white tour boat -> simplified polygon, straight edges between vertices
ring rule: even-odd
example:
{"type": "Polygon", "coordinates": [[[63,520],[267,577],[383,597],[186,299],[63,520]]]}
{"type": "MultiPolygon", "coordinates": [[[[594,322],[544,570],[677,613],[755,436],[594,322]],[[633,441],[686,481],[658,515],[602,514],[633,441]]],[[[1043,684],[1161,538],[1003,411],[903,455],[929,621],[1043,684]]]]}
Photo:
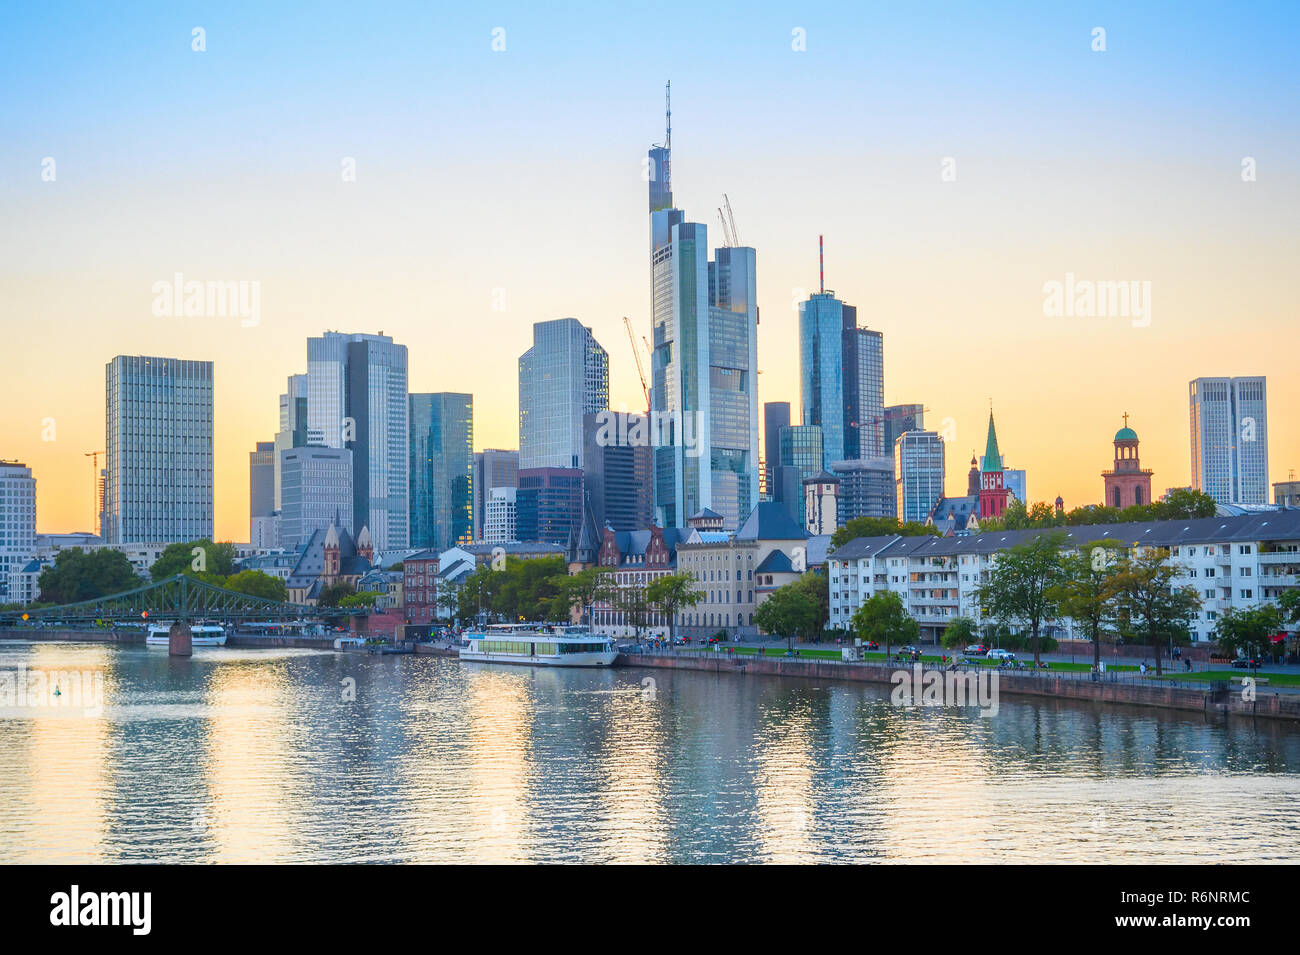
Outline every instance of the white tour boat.
{"type": "MultiPolygon", "coordinates": [[[[226,645],[226,634],[221,626],[213,624],[199,624],[190,626],[193,647],[217,647],[226,645]]],[[[151,646],[169,646],[170,625],[155,625],[149,626],[145,644],[151,646]]]]}
{"type": "Polygon", "coordinates": [[[523,626],[501,625],[469,631],[465,634],[468,645],[459,649],[459,658],[464,661],[567,667],[603,667],[612,665],[617,653],[610,638],[594,634],[587,628],[557,625],[523,626]]]}

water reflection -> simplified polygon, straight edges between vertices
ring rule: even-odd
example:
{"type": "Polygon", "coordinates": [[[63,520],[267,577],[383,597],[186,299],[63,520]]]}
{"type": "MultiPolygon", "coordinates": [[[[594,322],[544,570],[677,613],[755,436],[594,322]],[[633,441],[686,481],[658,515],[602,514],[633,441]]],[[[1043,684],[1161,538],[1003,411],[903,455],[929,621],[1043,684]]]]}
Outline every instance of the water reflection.
{"type": "Polygon", "coordinates": [[[99,716],[71,717],[34,711],[0,720],[0,862],[72,861],[588,861],[1217,861],[1294,859],[1300,850],[1300,728],[1268,721],[1216,723],[1192,716],[1005,699],[993,719],[969,710],[894,707],[880,688],[673,671],[564,671],[462,664],[453,660],[287,651],[208,650],[182,661],[141,647],[0,643],[0,668],[101,669],[106,702],[99,716]]]}

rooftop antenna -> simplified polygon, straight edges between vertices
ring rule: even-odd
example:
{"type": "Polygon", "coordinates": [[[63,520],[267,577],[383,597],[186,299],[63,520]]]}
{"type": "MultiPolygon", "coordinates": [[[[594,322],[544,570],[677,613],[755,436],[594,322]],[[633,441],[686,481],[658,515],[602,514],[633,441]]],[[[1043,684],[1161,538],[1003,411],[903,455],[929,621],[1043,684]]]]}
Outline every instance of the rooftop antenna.
{"type": "Polygon", "coordinates": [[[823,295],[825,291],[824,282],[824,255],[823,236],[819,234],[819,269],[820,291],[823,295]]]}
{"type": "Polygon", "coordinates": [[[670,79],[666,84],[665,100],[666,116],[666,130],[665,149],[671,149],[671,107],[670,103],[671,85],[670,79]]]}

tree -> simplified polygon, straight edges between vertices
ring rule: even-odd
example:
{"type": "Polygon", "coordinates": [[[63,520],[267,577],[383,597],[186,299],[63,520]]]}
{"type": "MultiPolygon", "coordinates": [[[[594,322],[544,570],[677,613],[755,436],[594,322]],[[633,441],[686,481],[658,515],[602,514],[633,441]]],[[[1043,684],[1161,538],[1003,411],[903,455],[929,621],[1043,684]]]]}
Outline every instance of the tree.
{"type": "Polygon", "coordinates": [[[694,575],[687,573],[661,576],[652,581],[646,589],[646,599],[668,618],[670,645],[675,638],[675,625],[678,612],[684,608],[696,606],[704,597],[703,592],[696,589],[694,575]]]}
{"type": "Polygon", "coordinates": [[[1190,642],[1190,624],[1200,606],[1199,594],[1191,587],[1174,588],[1172,582],[1177,570],[1168,564],[1169,549],[1148,547],[1122,560],[1117,568],[1115,584],[1122,629],[1151,645],[1155,656],[1157,677],[1162,673],[1162,647],[1166,645],[1184,645],[1190,642]]]}
{"type": "Polygon", "coordinates": [[[810,637],[814,642],[818,641],[823,633],[830,616],[829,578],[826,574],[813,571],[805,573],[790,585],[795,587],[815,601],[818,609],[817,617],[811,630],[810,637]]]}
{"type": "Polygon", "coordinates": [[[214,543],[206,538],[189,542],[169,544],[150,568],[151,579],[158,581],[184,572],[194,576],[208,574],[223,578],[234,573],[234,564],[236,556],[235,546],[231,542],[214,543]]]}
{"type": "Polygon", "coordinates": [[[356,595],[355,587],[346,580],[340,580],[322,587],[317,599],[318,607],[334,607],[343,606],[342,602],[344,598],[356,595]]]}
{"type": "Polygon", "coordinates": [[[907,613],[900,595],[892,591],[879,591],[861,605],[854,614],[851,621],[851,627],[863,640],[885,645],[888,657],[895,636],[904,644],[917,641],[920,633],[919,624],[907,613]]]}
{"type": "Polygon", "coordinates": [[[1281,629],[1283,622],[1283,612],[1276,606],[1269,603],[1246,609],[1231,608],[1221,613],[1214,629],[1215,640],[1221,655],[1231,658],[1245,656],[1255,661],[1272,652],[1272,637],[1281,629]]]}
{"type": "Polygon", "coordinates": [[[1154,502],[1153,507],[1157,512],[1157,519],[1188,519],[1213,517],[1217,512],[1217,502],[1209,495],[1201,491],[1189,489],[1177,489],[1168,493],[1162,501],[1154,502]]]}
{"type": "Polygon", "coordinates": [[[1062,556],[1062,578],[1052,594],[1061,614],[1078,622],[1094,646],[1094,667],[1099,669],[1101,660],[1101,644],[1106,625],[1114,619],[1118,594],[1116,564],[1116,551],[1123,546],[1120,542],[1102,539],[1082,547],[1076,552],[1062,556]]]}
{"type": "Polygon", "coordinates": [[[644,585],[630,584],[630,585],[616,589],[613,603],[616,609],[624,614],[628,624],[633,628],[635,634],[639,636],[645,627],[651,610],[651,604],[647,597],[647,589],[644,585]]]}
{"type": "Polygon", "coordinates": [[[607,600],[612,594],[616,586],[611,569],[606,567],[590,567],[576,573],[557,576],[551,581],[557,591],[557,598],[568,611],[579,610],[579,623],[591,625],[591,608],[595,603],[607,600]]]}
{"type": "Polygon", "coordinates": [[[460,588],[448,582],[438,581],[435,587],[434,605],[439,610],[446,610],[450,616],[454,616],[460,607],[460,588]]]}
{"type": "Polygon", "coordinates": [[[786,635],[788,643],[788,648],[792,653],[794,637],[799,634],[808,635],[816,627],[819,611],[816,599],[805,590],[792,583],[781,587],[771,593],[765,601],[758,606],[754,614],[755,624],[763,630],[774,635],[786,635]]]}
{"type": "Polygon", "coordinates": [[[1293,623],[1300,622],[1300,589],[1287,589],[1278,600],[1278,606],[1286,622],[1293,623]]]}
{"type": "Polygon", "coordinates": [[[942,636],[942,644],[945,648],[954,650],[968,645],[974,642],[977,634],[976,624],[972,619],[962,616],[951,619],[942,636]]]}
{"type": "Polygon", "coordinates": [[[891,536],[918,536],[931,535],[938,536],[940,532],[934,527],[918,522],[901,523],[893,518],[858,517],[848,521],[844,526],[836,530],[831,538],[830,547],[833,550],[856,538],[891,536]]]}
{"type": "Polygon", "coordinates": [[[54,564],[44,567],[38,580],[42,601],[61,604],[90,600],[135,588],[143,583],[136,574],[129,560],[121,551],[103,548],[89,552],[74,548],[59,552],[54,564]]]}
{"type": "Polygon", "coordinates": [[[335,606],[342,608],[365,608],[374,607],[380,595],[374,592],[355,592],[339,597],[335,606]]]}
{"type": "Polygon", "coordinates": [[[1061,549],[1066,539],[1063,532],[1056,531],[1041,534],[1025,544],[1015,546],[1000,554],[990,568],[987,581],[976,590],[982,611],[1004,623],[1022,621],[1028,624],[1031,634],[1035,668],[1040,664],[1040,630],[1044,621],[1057,616],[1056,589],[1063,580],[1061,549]]]}
{"type": "Polygon", "coordinates": [[[227,589],[254,596],[282,602],[287,601],[287,588],[285,582],[281,579],[256,570],[244,570],[230,576],[223,581],[223,586],[227,589]]]}

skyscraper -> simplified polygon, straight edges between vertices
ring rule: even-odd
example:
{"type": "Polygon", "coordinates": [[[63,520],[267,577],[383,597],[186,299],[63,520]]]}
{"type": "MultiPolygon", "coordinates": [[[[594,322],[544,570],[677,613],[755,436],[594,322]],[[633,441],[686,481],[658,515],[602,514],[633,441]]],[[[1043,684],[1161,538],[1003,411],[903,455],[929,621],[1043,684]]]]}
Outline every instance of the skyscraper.
{"type": "Polygon", "coordinates": [[[802,422],[806,425],[817,425],[822,428],[825,460],[832,461],[880,456],[884,451],[883,364],[883,337],[880,332],[858,327],[856,307],[844,303],[823,288],[801,304],[799,320],[802,422]]]}
{"type": "Polygon", "coordinates": [[[1252,377],[1197,378],[1189,383],[1192,488],[1206,493],[1220,503],[1245,504],[1266,504],[1268,500],[1268,446],[1266,378],[1252,377]]]}
{"type": "MultiPolygon", "coordinates": [[[[653,179],[650,183],[653,348],[652,363],[652,409],[668,427],[656,432],[654,493],[658,524],[667,527],[682,526],[691,515],[707,507],[723,516],[724,526],[734,530],[757,503],[759,490],[758,458],[756,253],[753,248],[730,245],[716,250],[714,261],[708,260],[708,237],[705,225],[686,221],[684,212],[671,206],[671,189],[653,179]]],[[[671,168],[670,146],[650,149],[650,166],[671,168]]]]}
{"type": "Polygon", "coordinates": [[[353,453],[345,448],[328,448],[320,446],[307,446],[281,450],[282,504],[280,523],[280,544],[291,549],[307,543],[315,532],[336,525],[346,528],[354,525],[353,453]]]}
{"type": "Polygon", "coordinates": [[[274,468],[273,501],[273,510],[280,511],[282,504],[280,462],[280,452],[286,449],[307,446],[307,375],[303,374],[288,375],[286,392],[281,394],[279,400],[279,429],[274,439],[273,464],[274,468]]]}
{"type": "Polygon", "coordinates": [[[485,540],[487,505],[494,488],[518,488],[519,453],[515,450],[486,449],[474,454],[472,488],[474,499],[474,525],[473,536],[475,541],[485,540]]]}
{"type": "Polygon", "coordinates": [[[20,601],[20,590],[15,578],[35,556],[36,498],[36,482],[29,467],[19,462],[0,461],[0,603],[20,601]]]}
{"type": "Polygon", "coordinates": [[[840,478],[837,517],[841,526],[858,517],[880,518],[895,517],[897,513],[897,502],[893,459],[889,456],[881,456],[873,458],[856,459],[832,463],[827,470],[840,478]]]}
{"type": "Polygon", "coordinates": [[[885,407],[882,414],[883,422],[883,436],[885,453],[891,455],[894,444],[898,436],[908,430],[920,430],[924,428],[924,406],[920,404],[901,404],[885,407]]]}
{"type": "Polygon", "coordinates": [[[255,538],[253,527],[257,518],[271,517],[275,510],[274,500],[275,450],[274,441],[257,443],[254,451],[249,453],[250,481],[250,543],[255,538]]]}
{"type": "Polygon", "coordinates": [[[457,543],[469,543],[473,536],[473,400],[470,394],[434,393],[409,395],[410,445],[410,547],[445,550],[457,543]]]}
{"type": "Polygon", "coordinates": [[[803,527],[806,518],[803,484],[805,480],[822,471],[824,462],[824,437],[820,427],[815,425],[799,425],[780,428],[779,435],[780,461],[778,476],[781,487],[781,500],[788,514],[803,527]]]}
{"type": "Polygon", "coordinates": [[[583,469],[585,505],[590,511],[597,529],[602,530],[607,524],[617,531],[643,530],[650,526],[653,516],[652,483],[652,451],[649,444],[629,438],[635,429],[649,430],[646,417],[639,413],[607,412],[603,414],[589,414],[584,417],[584,465],[583,469]]]}
{"type": "Polygon", "coordinates": [[[608,357],[604,348],[597,343],[590,330],[573,317],[533,324],[533,346],[519,357],[519,468],[582,468],[583,415],[607,409],[609,401],[608,357]]]}
{"type": "Polygon", "coordinates": [[[580,469],[566,468],[520,469],[516,501],[516,534],[520,541],[540,541],[566,545],[572,534],[581,527],[583,512],[583,474],[580,469]]]}
{"type": "Polygon", "coordinates": [[[775,501],[780,500],[781,491],[777,474],[780,463],[780,448],[779,437],[781,428],[790,426],[790,402],[768,402],[763,404],[764,432],[764,441],[763,448],[765,489],[769,499],[775,501]]]}
{"type": "Polygon", "coordinates": [[[354,507],[351,528],[354,539],[363,527],[368,528],[376,552],[407,549],[409,537],[409,455],[407,371],[407,348],[384,335],[326,332],[322,337],[308,339],[307,422],[308,444],[352,450],[354,507]]]}
{"type": "Polygon", "coordinates": [[[106,543],[181,542],[212,538],[214,514],[213,479],[213,363],[149,356],[118,356],[106,365],[106,475],[103,536],[106,543]]]}
{"type": "Polygon", "coordinates": [[[944,446],[942,438],[934,431],[912,430],[897,437],[894,449],[894,463],[897,504],[896,509],[898,519],[902,522],[923,522],[944,492],[945,468],[944,446]]]}

